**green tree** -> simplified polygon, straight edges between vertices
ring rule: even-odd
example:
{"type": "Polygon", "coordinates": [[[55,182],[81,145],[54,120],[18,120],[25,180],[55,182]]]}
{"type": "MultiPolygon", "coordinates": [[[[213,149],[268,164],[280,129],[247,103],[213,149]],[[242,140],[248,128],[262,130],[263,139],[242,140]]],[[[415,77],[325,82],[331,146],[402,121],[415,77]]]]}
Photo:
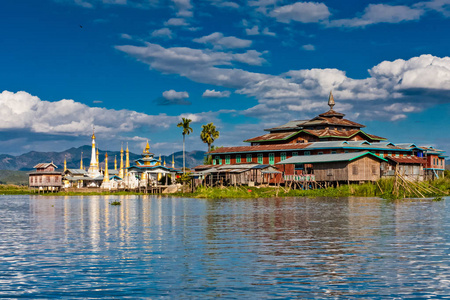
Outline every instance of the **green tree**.
{"type": "MultiPolygon", "coordinates": [[[[201,140],[208,145],[208,152],[212,151],[211,150],[211,146],[215,140],[219,138],[220,132],[216,130],[215,126],[212,122],[205,125],[202,125],[202,131],[200,135],[201,140]]],[[[211,158],[209,154],[208,157],[207,162],[211,162],[211,158]]]]}
{"type": "Polygon", "coordinates": [[[190,126],[190,123],[193,121],[190,119],[184,118],[183,117],[181,122],[177,124],[177,127],[181,127],[183,129],[182,133],[183,137],[183,172],[185,175],[185,138],[186,134],[188,135],[193,132],[193,130],[190,126]]]}

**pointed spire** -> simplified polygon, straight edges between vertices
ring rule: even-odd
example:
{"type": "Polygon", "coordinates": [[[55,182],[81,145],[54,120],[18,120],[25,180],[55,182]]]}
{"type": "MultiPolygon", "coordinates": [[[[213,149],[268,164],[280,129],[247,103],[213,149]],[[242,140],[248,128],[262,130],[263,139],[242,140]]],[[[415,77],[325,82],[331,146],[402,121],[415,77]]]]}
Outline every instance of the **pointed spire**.
{"type": "Polygon", "coordinates": [[[172,168],[175,168],[174,155],[173,153],[172,158],[172,168]]]}
{"type": "Polygon", "coordinates": [[[64,163],[64,173],[67,169],[67,165],[66,156],[65,154],[64,163]]]}
{"type": "Polygon", "coordinates": [[[80,168],[82,171],[83,169],[83,152],[81,152],[80,168]]]}
{"type": "Polygon", "coordinates": [[[119,177],[123,179],[124,177],[124,171],[123,154],[123,142],[122,144],[120,154],[120,162],[119,177]]]}
{"type": "Polygon", "coordinates": [[[163,164],[165,168],[166,166],[166,161],[164,157],[164,163],[163,164]]]}
{"type": "Polygon", "coordinates": [[[117,155],[115,155],[114,166],[114,170],[117,171],[117,155]]]}
{"type": "Polygon", "coordinates": [[[330,110],[332,110],[335,104],[334,98],[331,90],[330,92],[328,102],[329,107],[330,105],[330,110]]]}
{"type": "Polygon", "coordinates": [[[149,142],[147,139],[147,143],[146,146],[144,150],[144,154],[149,154],[150,153],[149,149],[150,150],[149,142]]]}
{"type": "Polygon", "coordinates": [[[108,155],[109,154],[105,153],[105,168],[103,182],[109,182],[109,178],[108,165],[108,155]]]}
{"type": "Polygon", "coordinates": [[[96,138],[95,135],[95,126],[93,126],[93,132],[92,139],[94,140],[96,138]]]}

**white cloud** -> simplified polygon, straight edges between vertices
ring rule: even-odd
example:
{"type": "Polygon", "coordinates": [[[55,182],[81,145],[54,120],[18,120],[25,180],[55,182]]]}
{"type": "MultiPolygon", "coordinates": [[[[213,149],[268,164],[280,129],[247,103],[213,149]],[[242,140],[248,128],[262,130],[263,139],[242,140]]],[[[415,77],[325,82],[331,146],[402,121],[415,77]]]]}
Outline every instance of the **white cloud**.
{"type": "Polygon", "coordinates": [[[170,19],[163,24],[166,26],[187,26],[189,25],[184,18],[172,18],[170,19]]]}
{"type": "Polygon", "coordinates": [[[291,21],[295,21],[303,23],[313,23],[323,21],[328,19],[331,14],[328,8],[324,3],[310,2],[298,2],[296,3],[279,7],[276,8],[269,13],[270,16],[276,18],[279,22],[286,23],[290,23],[291,21]]]}
{"type": "Polygon", "coordinates": [[[103,133],[117,133],[130,132],[143,126],[152,126],[156,128],[167,128],[177,123],[179,116],[169,116],[165,114],[153,115],[149,115],[128,110],[117,110],[95,107],[90,107],[84,104],[71,100],[64,99],[59,101],[54,102],[44,101],[23,91],[16,92],[4,91],[0,94],[0,118],[2,121],[0,124],[0,130],[13,129],[27,130],[36,133],[43,133],[65,135],[72,135],[76,136],[91,131],[94,124],[96,128],[96,132],[103,133]]]}
{"type": "Polygon", "coordinates": [[[364,27],[368,25],[380,23],[399,23],[405,21],[409,21],[418,20],[426,12],[422,9],[416,8],[411,8],[407,6],[399,5],[395,6],[383,4],[369,4],[365,9],[362,16],[350,19],[346,19],[334,20],[329,23],[329,27],[364,27]]]}
{"type": "Polygon", "coordinates": [[[434,0],[432,1],[420,2],[414,5],[414,7],[418,8],[422,8],[428,10],[433,10],[441,13],[446,17],[450,17],[450,0],[434,0]]]}
{"type": "Polygon", "coordinates": [[[177,16],[184,17],[192,17],[193,14],[191,10],[193,8],[191,3],[190,0],[172,0],[178,10],[177,15],[177,16]]]}
{"type": "Polygon", "coordinates": [[[258,35],[260,34],[259,29],[260,28],[256,25],[251,28],[246,28],[245,30],[247,35],[258,35]]]}
{"type": "Polygon", "coordinates": [[[305,44],[307,45],[303,45],[302,48],[304,50],[308,51],[312,51],[316,50],[314,45],[310,44],[305,44]]]}
{"type": "Polygon", "coordinates": [[[168,28],[160,28],[162,29],[154,30],[151,35],[154,37],[165,37],[171,39],[172,37],[172,31],[168,28]]]}
{"type": "Polygon", "coordinates": [[[273,36],[276,36],[276,33],[270,31],[269,28],[265,27],[267,28],[264,28],[263,33],[262,31],[263,35],[273,36]]]}
{"type": "Polygon", "coordinates": [[[184,99],[189,97],[189,96],[188,92],[184,91],[180,92],[178,92],[172,89],[173,90],[165,91],[163,93],[163,97],[169,100],[180,99],[184,99]]]}
{"type": "Polygon", "coordinates": [[[207,89],[203,94],[202,97],[207,98],[225,98],[230,97],[231,93],[230,91],[221,91],[211,90],[207,89]]]}
{"type": "Polygon", "coordinates": [[[216,47],[233,49],[234,48],[246,48],[252,45],[252,41],[238,38],[233,36],[225,37],[222,33],[218,32],[216,32],[206,36],[192,40],[195,41],[193,42],[204,44],[211,44],[215,46],[216,47]]]}
{"type": "Polygon", "coordinates": [[[122,33],[124,34],[122,34],[119,36],[123,39],[126,39],[131,40],[132,38],[132,36],[128,34],[122,33]]]}

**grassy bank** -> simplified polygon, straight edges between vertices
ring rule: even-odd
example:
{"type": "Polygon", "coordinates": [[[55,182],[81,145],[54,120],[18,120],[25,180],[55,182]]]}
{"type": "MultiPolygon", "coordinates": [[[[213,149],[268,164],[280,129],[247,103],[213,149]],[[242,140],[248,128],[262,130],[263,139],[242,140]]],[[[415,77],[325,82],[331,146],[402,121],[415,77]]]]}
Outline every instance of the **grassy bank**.
{"type": "Polygon", "coordinates": [[[5,194],[11,195],[18,194],[30,194],[30,192],[28,186],[21,186],[9,184],[0,184],[0,195],[5,194]]]}
{"type": "Polygon", "coordinates": [[[333,188],[310,190],[295,190],[282,187],[278,188],[272,187],[218,187],[210,188],[200,187],[195,193],[185,194],[177,194],[180,195],[201,198],[213,199],[232,198],[255,198],[278,197],[346,197],[351,196],[374,197],[378,197],[386,199],[417,198],[421,196],[432,198],[439,196],[445,196],[446,194],[432,188],[433,187],[440,189],[448,194],[450,191],[450,179],[446,178],[430,182],[422,183],[416,188],[421,193],[419,194],[413,190],[399,189],[398,198],[394,191],[394,179],[380,179],[376,184],[369,183],[361,184],[343,185],[339,187],[333,188]]]}

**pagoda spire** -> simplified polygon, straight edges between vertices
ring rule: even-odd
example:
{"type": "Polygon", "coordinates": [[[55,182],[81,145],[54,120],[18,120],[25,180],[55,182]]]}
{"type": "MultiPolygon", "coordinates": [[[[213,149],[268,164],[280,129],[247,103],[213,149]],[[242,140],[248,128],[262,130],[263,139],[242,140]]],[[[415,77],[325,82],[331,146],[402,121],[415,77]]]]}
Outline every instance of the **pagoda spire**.
{"type": "Polygon", "coordinates": [[[82,171],[83,169],[83,152],[81,152],[80,168],[82,171]]]}
{"type": "Polygon", "coordinates": [[[331,90],[330,92],[328,102],[329,107],[330,105],[330,110],[332,110],[335,104],[334,98],[331,90]]]}
{"type": "Polygon", "coordinates": [[[64,173],[67,169],[67,165],[66,156],[65,154],[64,163],[64,173]]]}
{"type": "Polygon", "coordinates": [[[174,155],[173,153],[172,158],[172,168],[175,168],[174,155]]]}
{"type": "Polygon", "coordinates": [[[124,172],[123,155],[124,151],[123,150],[123,144],[122,142],[120,153],[120,162],[119,177],[123,179],[124,177],[124,172]]]}
{"type": "Polygon", "coordinates": [[[128,141],[127,143],[126,154],[126,158],[125,173],[125,177],[128,173],[128,168],[130,167],[129,158],[129,154],[128,141]]]}
{"type": "Polygon", "coordinates": [[[114,170],[117,171],[117,155],[115,155],[114,166],[114,170]]]}
{"type": "Polygon", "coordinates": [[[108,165],[108,156],[106,152],[105,155],[105,168],[103,181],[104,183],[109,182],[109,178],[108,165]]]}

